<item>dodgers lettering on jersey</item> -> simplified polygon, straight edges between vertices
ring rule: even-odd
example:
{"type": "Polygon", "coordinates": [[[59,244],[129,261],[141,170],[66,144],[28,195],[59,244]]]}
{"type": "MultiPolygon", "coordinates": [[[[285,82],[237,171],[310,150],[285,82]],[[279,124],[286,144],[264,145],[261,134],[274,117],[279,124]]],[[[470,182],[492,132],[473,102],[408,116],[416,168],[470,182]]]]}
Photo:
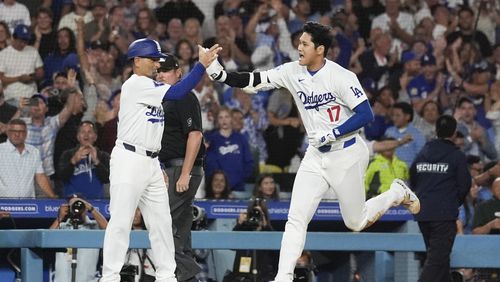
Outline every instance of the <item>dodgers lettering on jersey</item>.
{"type": "Polygon", "coordinates": [[[327,59],[325,64],[319,71],[312,75],[308,72],[306,67],[299,65],[298,61],[287,63],[276,68],[266,72],[273,87],[278,88],[285,87],[292,93],[307,132],[325,132],[342,124],[354,114],[353,109],[358,105],[367,99],[362,87],[354,73],[327,59]]]}
{"type": "Polygon", "coordinates": [[[164,115],[163,108],[161,104],[164,96],[170,85],[155,81],[145,76],[138,76],[134,74],[122,85],[122,89],[120,101],[120,106],[117,139],[130,144],[144,148],[151,151],[158,151],[161,147],[161,141],[164,125],[164,115]]]}
{"type": "Polygon", "coordinates": [[[164,122],[164,115],[163,108],[161,107],[149,106],[147,107],[149,111],[144,114],[148,117],[147,121],[153,123],[159,122],[162,123],[164,122]]]}
{"type": "Polygon", "coordinates": [[[316,109],[320,106],[327,104],[331,101],[335,101],[336,99],[331,92],[321,94],[317,95],[313,93],[309,95],[302,91],[298,91],[297,94],[304,105],[306,110],[307,109],[316,109]]]}

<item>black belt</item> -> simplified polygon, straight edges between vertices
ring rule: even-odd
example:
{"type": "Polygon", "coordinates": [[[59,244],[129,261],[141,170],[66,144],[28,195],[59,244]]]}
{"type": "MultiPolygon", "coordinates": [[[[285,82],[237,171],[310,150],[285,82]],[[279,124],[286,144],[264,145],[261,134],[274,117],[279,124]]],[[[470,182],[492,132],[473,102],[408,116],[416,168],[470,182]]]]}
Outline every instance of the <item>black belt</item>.
{"type": "MultiPolygon", "coordinates": [[[[133,145],[123,142],[122,142],[124,150],[125,149],[134,152],[136,152],[136,147],[133,145]]],[[[145,152],[146,156],[153,158],[154,158],[158,157],[159,153],[160,152],[154,152],[147,150],[143,151],[145,152]]]]}
{"type": "MultiPolygon", "coordinates": [[[[178,158],[174,159],[166,160],[163,164],[166,168],[173,167],[179,167],[183,165],[184,161],[184,159],[182,158],[178,158]]],[[[203,166],[203,159],[196,159],[194,162],[193,166],[203,166]]]]}

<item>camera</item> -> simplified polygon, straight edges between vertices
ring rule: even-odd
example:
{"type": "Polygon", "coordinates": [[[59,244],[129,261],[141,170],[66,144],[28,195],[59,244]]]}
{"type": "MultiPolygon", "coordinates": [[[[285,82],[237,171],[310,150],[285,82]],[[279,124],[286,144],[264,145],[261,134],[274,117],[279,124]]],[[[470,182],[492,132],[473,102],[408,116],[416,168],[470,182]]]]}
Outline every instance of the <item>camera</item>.
{"type": "Polygon", "coordinates": [[[260,207],[261,202],[261,198],[256,198],[251,208],[247,213],[247,219],[244,223],[248,226],[255,227],[255,228],[259,226],[262,223],[263,219],[263,213],[260,207]]]}
{"type": "Polygon", "coordinates": [[[195,231],[203,230],[207,229],[207,219],[205,209],[195,205],[193,205],[193,217],[191,230],[197,230],[195,231]]]}
{"type": "Polygon", "coordinates": [[[125,282],[135,282],[135,277],[139,270],[137,265],[128,264],[124,264],[120,272],[120,281],[125,282]]]}
{"type": "Polygon", "coordinates": [[[29,106],[33,107],[37,107],[39,104],[39,99],[37,97],[33,97],[29,99],[29,106]]]}
{"type": "Polygon", "coordinates": [[[247,222],[249,225],[258,226],[262,219],[262,213],[258,208],[254,207],[252,209],[248,215],[247,222]]]}
{"type": "Polygon", "coordinates": [[[72,223],[80,224],[82,221],[82,216],[86,209],[85,204],[82,200],[76,200],[70,205],[69,210],[69,217],[72,223]]]}

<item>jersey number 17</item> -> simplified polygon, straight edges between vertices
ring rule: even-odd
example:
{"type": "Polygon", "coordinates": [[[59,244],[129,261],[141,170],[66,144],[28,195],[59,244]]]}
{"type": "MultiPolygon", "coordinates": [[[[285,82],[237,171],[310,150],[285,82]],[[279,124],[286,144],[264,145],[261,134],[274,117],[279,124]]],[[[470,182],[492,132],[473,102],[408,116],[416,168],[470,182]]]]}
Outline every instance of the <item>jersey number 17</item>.
{"type": "Polygon", "coordinates": [[[340,112],[340,105],[335,105],[327,109],[328,115],[329,113],[330,122],[335,122],[339,120],[340,112]]]}

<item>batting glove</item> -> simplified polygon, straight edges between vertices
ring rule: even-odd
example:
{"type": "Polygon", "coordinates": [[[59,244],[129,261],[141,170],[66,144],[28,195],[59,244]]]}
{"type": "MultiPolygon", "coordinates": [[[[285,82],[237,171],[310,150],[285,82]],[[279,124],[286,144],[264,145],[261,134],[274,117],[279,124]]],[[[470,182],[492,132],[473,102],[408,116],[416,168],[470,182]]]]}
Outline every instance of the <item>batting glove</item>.
{"type": "Polygon", "coordinates": [[[222,81],[222,82],[226,79],[222,77],[221,76],[218,80],[217,78],[224,72],[224,69],[217,59],[215,59],[206,69],[207,74],[208,74],[210,79],[213,81],[217,79],[218,81],[222,81]]]}
{"type": "Polygon", "coordinates": [[[309,144],[317,148],[319,148],[332,142],[336,140],[336,134],[335,136],[333,129],[332,131],[322,134],[316,134],[313,132],[310,137],[309,135],[308,138],[309,144]]]}

